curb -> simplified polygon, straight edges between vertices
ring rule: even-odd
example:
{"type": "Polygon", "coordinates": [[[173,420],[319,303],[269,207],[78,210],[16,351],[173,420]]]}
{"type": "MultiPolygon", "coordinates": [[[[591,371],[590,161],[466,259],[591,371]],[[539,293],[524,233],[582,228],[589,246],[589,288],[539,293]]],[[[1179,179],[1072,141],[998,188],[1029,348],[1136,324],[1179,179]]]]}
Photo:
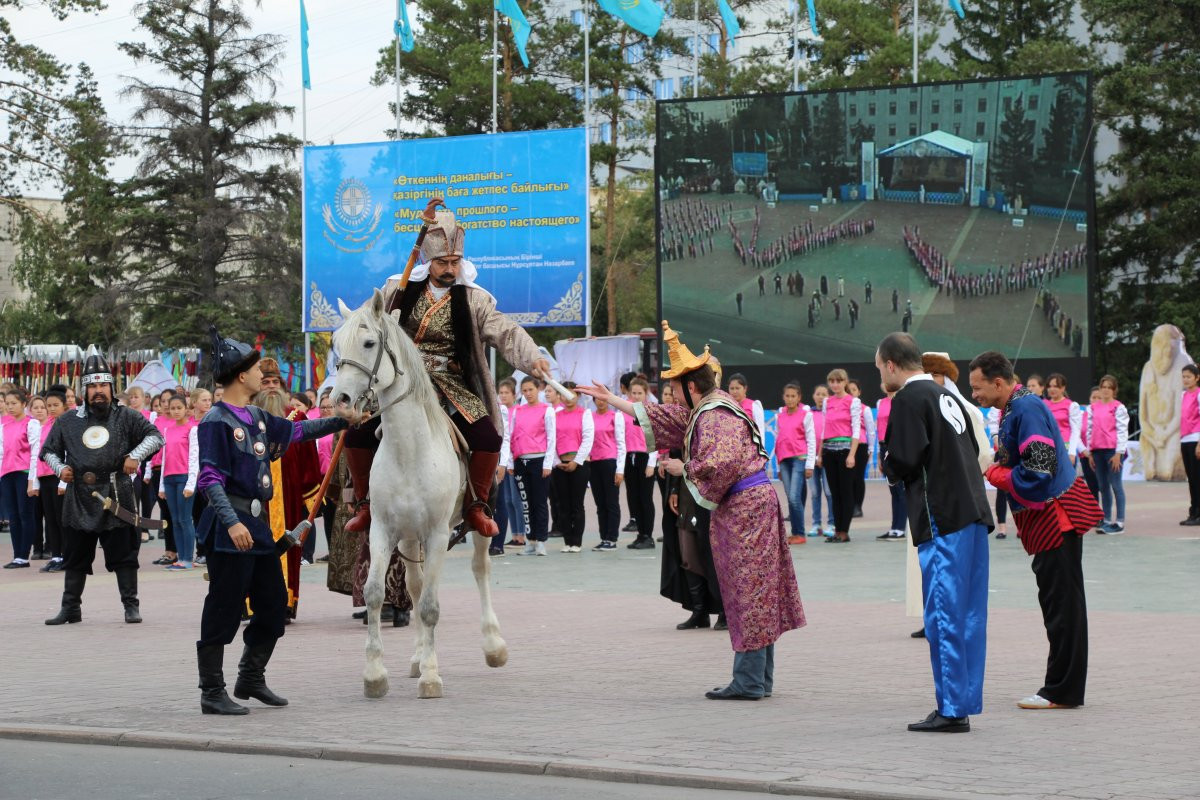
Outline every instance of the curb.
{"type": "Polygon", "coordinates": [[[596,781],[819,798],[838,800],[960,800],[967,795],[925,789],[917,793],[876,791],[847,786],[842,788],[812,785],[794,780],[757,780],[682,772],[660,771],[551,760],[435,754],[385,747],[306,744],[277,740],[218,740],[198,735],[89,727],[0,725],[0,739],[76,744],[204,751],[249,755],[263,755],[335,761],[530,775],[540,775],[596,781]]]}

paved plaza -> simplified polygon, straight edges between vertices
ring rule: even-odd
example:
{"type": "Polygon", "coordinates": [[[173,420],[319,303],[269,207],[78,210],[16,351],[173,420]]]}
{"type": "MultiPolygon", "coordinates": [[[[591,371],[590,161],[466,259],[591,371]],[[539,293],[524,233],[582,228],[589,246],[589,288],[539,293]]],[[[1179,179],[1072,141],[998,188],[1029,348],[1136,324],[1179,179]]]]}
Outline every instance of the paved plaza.
{"type": "MultiPolygon", "coordinates": [[[[830,548],[818,541],[792,548],[809,627],[785,635],[777,647],[775,696],[753,704],[705,701],[703,691],[728,681],[731,656],[726,633],[674,630],[687,614],[657,595],[660,550],[562,555],[553,539],[546,559],[508,555],[492,561],[495,603],[511,656],[505,669],[488,669],[481,654],[477,604],[465,548],[454,551],[446,569],[438,641],[445,698],[420,702],[407,670],[413,639],[410,629],[384,629],[392,693],[378,701],[362,697],[365,627],[352,618],[349,598],[325,591],[325,566],[304,568],[299,620],[287,630],[267,673],[272,687],[292,702],[283,710],[254,706],[245,718],[200,715],[194,651],[205,584],[201,570],[174,575],[146,565],[141,573],[142,625],[124,625],[113,576],[101,573],[88,581],[81,624],[53,628],[41,623],[57,609],[63,577],[31,569],[0,572],[0,736],[422,765],[843,798],[954,798],[1193,799],[1200,796],[1197,659],[1200,655],[1200,533],[1177,525],[1186,507],[1185,485],[1130,484],[1127,535],[1086,537],[1084,561],[1090,611],[1091,653],[1087,707],[1068,711],[1021,711],[1014,703],[1040,687],[1047,651],[1029,560],[1016,540],[993,541],[985,709],[966,736],[919,735],[904,729],[934,708],[927,644],[908,636],[921,623],[904,615],[904,544],[873,539],[887,525],[887,489],[872,481],[863,518],[854,522],[851,546],[830,548]]],[[[226,676],[232,686],[240,642],[226,652],[226,676]]],[[[46,763],[0,766],[43,771],[47,782],[56,780],[46,763]]],[[[156,542],[143,549],[143,566],[161,552],[156,542]]],[[[0,560],[11,556],[5,535],[0,560]]],[[[590,524],[586,547],[598,540],[590,524]]]]}

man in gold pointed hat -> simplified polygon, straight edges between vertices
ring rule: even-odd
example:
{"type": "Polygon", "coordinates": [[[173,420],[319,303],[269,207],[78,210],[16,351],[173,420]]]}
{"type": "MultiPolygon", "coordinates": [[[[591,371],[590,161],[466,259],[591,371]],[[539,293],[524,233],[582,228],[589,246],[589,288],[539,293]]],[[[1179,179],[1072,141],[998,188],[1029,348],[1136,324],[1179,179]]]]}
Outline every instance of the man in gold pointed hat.
{"type": "Polygon", "coordinates": [[[702,355],[693,354],[663,320],[664,339],[671,364],[661,377],[671,381],[675,397],[687,405],[658,405],[628,402],[598,383],[591,387],[577,387],[579,392],[606,399],[610,405],[634,417],[645,432],[649,449],[680,449],[684,458],[661,461],[668,473],[679,476],[698,504],[712,512],[710,526],[711,546],[735,657],[732,682],[705,694],[710,699],[756,700],[773,692],[774,643],[786,631],[804,626],[805,620],[786,537],[780,500],[764,469],[768,459],[760,433],[752,418],[719,386],[713,358],[706,347],[702,355]]]}

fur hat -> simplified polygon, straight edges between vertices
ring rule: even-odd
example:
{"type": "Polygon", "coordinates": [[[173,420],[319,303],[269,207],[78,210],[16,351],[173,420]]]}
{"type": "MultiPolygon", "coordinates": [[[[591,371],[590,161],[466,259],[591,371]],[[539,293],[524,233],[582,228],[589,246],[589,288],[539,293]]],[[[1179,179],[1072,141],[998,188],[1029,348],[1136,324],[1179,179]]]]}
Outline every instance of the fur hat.
{"type": "Polygon", "coordinates": [[[259,361],[260,367],[263,377],[271,377],[282,378],[279,365],[276,359],[269,357],[264,357],[259,361]]]}
{"type": "Polygon", "coordinates": [[[927,352],[922,354],[922,367],[925,372],[932,374],[941,374],[956,382],[959,376],[959,369],[950,358],[948,353],[942,352],[927,352]]]}
{"type": "Polygon", "coordinates": [[[429,226],[422,244],[421,251],[422,260],[427,263],[436,258],[454,255],[460,256],[464,255],[465,230],[457,221],[453,212],[448,210],[440,210],[435,213],[436,221],[429,226]]]}

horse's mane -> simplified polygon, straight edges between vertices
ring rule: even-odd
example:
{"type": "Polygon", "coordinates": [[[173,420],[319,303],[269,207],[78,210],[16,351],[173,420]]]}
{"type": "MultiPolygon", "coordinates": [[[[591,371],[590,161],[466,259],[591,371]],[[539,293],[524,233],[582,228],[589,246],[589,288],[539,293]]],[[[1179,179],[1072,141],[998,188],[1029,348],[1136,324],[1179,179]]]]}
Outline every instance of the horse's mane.
{"type": "MultiPolygon", "coordinates": [[[[385,335],[397,360],[396,366],[411,380],[415,382],[409,400],[421,403],[430,413],[431,425],[436,419],[435,412],[440,410],[438,400],[421,354],[409,335],[389,313],[384,313],[379,319],[379,323],[386,331],[385,335]]],[[[358,329],[360,323],[365,324],[369,331],[377,327],[374,323],[376,319],[370,311],[371,301],[348,315],[335,337],[342,342],[358,329]]],[[[339,351],[346,349],[340,346],[339,351]]]]}

